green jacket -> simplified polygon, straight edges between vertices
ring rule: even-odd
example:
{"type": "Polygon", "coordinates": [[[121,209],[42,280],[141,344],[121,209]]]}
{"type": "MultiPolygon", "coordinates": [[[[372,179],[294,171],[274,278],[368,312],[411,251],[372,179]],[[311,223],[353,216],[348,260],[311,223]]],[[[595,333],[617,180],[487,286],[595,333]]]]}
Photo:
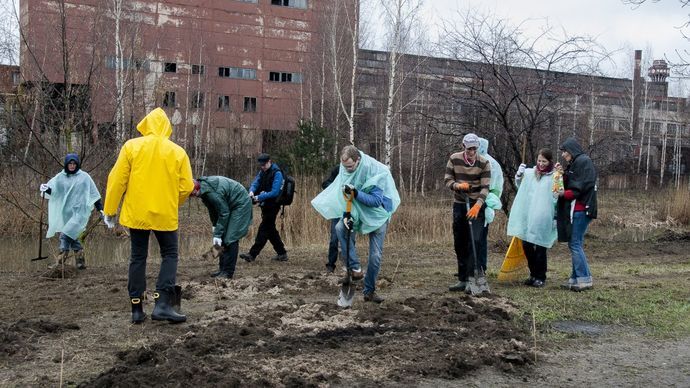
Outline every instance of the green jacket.
{"type": "Polygon", "coordinates": [[[228,245],[246,236],[250,225],[252,224],[252,202],[246,189],[239,183],[231,179],[220,176],[199,177],[198,179],[200,186],[199,196],[209,212],[210,219],[214,227],[214,236],[222,239],[224,245],[228,245]]]}

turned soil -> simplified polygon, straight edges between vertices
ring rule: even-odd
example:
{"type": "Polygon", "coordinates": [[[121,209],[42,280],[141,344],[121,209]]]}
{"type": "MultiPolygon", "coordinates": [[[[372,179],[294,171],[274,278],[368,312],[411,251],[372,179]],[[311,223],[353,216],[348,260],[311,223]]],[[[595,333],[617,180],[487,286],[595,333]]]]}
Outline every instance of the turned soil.
{"type": "MultiPolygon", "coordinates": [[[[183,288],[182,308],[189,322],[176,325],[148,320],[142,325],[130,325],[126,264],[94,265],[81,272],[67,268],[65,278],[45,270],[0,274],[0,386],[123,386],[437,386],[594,385],[627,386],[655,381],[662,385],[683,386],[690,384],[690,339],[658,340],[649,337],[641,329],[568,322],[537,328],[539,343],[535,349],[530,316],[521,316],[510,298],[510,286],[496,286],[490,295],[475,297],[446,291],[454,268],[451,247],[400,248],[386,247],[378,287],[386,301],[380,305],[364,302],[359,291],[350,310],[336,307],[340,270],[327,275],[322,251],[310,248],[291,250],[288,263],[270,262],[270,246],[254,263],[239,262],[234,280],[216,281],[207,276],[217,265],[212,257],[182,257],[179,263],[178,282],[183,288]],[[541,332],[561,328],[570,333],[558,341],[543,343],[541,332]]],[[[605,242],[598,245],[594,257],[624,257],[628,260],[657,260],[666,263],[687,261],[690,242],[684,240],[630,245],[625,253],[619,245],[607,251],[605,242]]],[[[148,285],[153,289],[159,260],[150,258],[148,285]]],[[[498,249],[493,250],[491,267],[500,266],[498,249]]],[[[566,292],[550,284],[544,292],[566,292]]],[[[562,245],[553,255],[567,257],[562,245]]],[[[152,300],[144,305],[150,315],[152,300]]]]}

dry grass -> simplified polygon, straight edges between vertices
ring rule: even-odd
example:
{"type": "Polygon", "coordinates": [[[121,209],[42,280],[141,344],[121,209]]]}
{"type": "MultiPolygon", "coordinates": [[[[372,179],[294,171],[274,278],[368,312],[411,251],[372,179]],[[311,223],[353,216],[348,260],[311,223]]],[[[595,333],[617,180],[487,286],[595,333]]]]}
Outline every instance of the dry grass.
{"type": "Polygon", "coordinates": [[[660,203],[659,216],[664,219],[672,219],[684,225],[690,224],[690,188],[685,186],[678,189],[672,189],[665,193],[665,200],[660,203]]]}

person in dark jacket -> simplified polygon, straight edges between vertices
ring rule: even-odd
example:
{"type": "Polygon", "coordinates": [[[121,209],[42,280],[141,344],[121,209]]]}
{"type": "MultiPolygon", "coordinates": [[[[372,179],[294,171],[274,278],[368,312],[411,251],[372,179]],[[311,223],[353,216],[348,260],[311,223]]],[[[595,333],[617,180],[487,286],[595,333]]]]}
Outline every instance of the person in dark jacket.
{"type": "Polygon", "coordinates": [[[568,163],[564,170],[560,165],[556,167],[562,169],[564,188],[558,192],[557,213],[557,223],[558,239],[563,242],[567,241],[572,256],[572,271],[568,282],[561,287],[575,291],[581,291],[592,288],[592,277],[583,246],[584,236],[591,220],[597,218],[597,190],[596,186],[597,172],[591,159],[584,152],[582,148],[574,138],[567,138],[560,147],[563,159],[568,163]]]}
{"type": "Polygon", "coordinates": [[[219,257],[219,269],[210,276],[214,277],[229,279],[233,278],[239,251],[239,240],[247,235],[248,229],[252,222],[252,200],[244,186],[234,180],[220,176],[209,176],[207,177],[199,177],[195,182],[194,190],[191,195],[200,198],[208,210],[213,229],[213,245],[222,248],[219,257]]]}
{"type": "MultiPolygon", "coordinates": [[[[331,220],[329,248],[327,262],[326,264],[327,272],[332,273],[335,269],[338,256],[338,238],[336,232],[336,226],[340,220],[339,218],[335,218],[331,220]]],[[[340,165],[338,163],[333,169],[330,174],[328,178],[322,182],[322,189],[326,189],[337,177],[340,169],[340,165]]]]}
{"type": "Polygon", "coordinates": [[[258,156],[257,160],[260,166],[260,170],[249,187],[249,195],[254,203],[258,203],[261,208],[262,219],[258,229],[254,244],[250,249],[248,253],[244,253],[239,256],[247,262],[254,261],[265,245],[267,241],[270,241],[277,255],[272,258],[272,260],[281,261],[287,261],[288,257],[287,252],[276,227],[276,219],[281,207],[276,201],[280,193],[284,180],[283,174],[277,164],[273,163],[268,154],[263,153],[258,156]]]}

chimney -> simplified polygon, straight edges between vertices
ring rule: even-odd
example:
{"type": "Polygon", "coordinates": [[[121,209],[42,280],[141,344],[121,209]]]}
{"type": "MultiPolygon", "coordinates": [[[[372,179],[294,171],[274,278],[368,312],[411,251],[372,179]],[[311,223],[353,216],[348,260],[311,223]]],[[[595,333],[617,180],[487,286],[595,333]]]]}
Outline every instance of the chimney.
{"type": "Polygon", "coordinates": [[[635,58],[634,65],[633,85],[632,106],[632,126],[631,137],[638,133],[639,129],[639,116],[641,93],[642,88],[641,71],[641,64],[642,50],[635,50],[634,57],[635,58]]]}

